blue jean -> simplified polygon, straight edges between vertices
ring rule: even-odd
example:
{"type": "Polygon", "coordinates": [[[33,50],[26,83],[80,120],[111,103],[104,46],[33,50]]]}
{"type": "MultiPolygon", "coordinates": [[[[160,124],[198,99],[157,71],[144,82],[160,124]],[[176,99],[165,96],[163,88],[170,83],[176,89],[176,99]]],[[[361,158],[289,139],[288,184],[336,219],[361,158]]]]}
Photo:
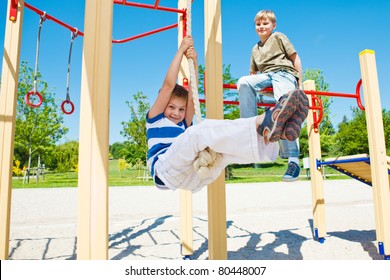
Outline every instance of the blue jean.
{"type": "MultiPolygon", "coordinates": [[[[244,76],[239,79],[237,83],[237,87],[239,92],[240,114],[240,118],[245,118],[252,117],[257,115],[257,102],[258,98],[257,93],[272,97],[278,100],[286,93],[296,88],[297,88],[297,80],[293,75],[285,71],[279,71],[277,72],[273,72],[244,76]],[[259,91],[272,86],[273,88],[273,93],[262,93],[259,91]]],[[[280,158],[299,157],[299,139],[294,141],[282,140],[279,141],[280,145],[280,158]]]]}

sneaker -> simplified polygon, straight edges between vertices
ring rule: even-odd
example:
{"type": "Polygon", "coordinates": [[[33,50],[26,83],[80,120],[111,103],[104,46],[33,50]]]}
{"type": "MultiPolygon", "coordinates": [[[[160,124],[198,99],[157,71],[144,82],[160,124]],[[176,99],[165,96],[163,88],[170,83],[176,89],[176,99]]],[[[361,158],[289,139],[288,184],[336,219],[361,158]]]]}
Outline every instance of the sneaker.
{"type": "Polygon", "coordinates": [[[291,93],[283,95],[274,107],[270,109],[266,110],[264,119],[261,125],[260,124],[257,131],[260,135],[267,138],[269,142],[274,142],[278,141],[281,137],[286,123],[294,113],[297,109],[297,105],[299,102],[299,95],[300,93],[296,91],[292,91],[291,93]]]}
{"type": "Polygon", "coordinates": [[[294,90],[299,92],[299,102],[297,108],[297,109],[291,117],[286,123],[286,125],[284,129],[283,134],[281,138],[287,140],[292,141],[296,140],[299,136],[301,129],[302,124],[305,120],[307,117],[309,109],[309,101],[305,93],[301,90],[294,90]]]}
{"type": "Polygon", "coordinates": [[[300,168],[298,164],[294,162],[291,162],[288,164],[288,168],[285,174],[283,175],[282,180],[287,182],[291,182],[295,181],[299,179],[300,172],[300,168]]]}

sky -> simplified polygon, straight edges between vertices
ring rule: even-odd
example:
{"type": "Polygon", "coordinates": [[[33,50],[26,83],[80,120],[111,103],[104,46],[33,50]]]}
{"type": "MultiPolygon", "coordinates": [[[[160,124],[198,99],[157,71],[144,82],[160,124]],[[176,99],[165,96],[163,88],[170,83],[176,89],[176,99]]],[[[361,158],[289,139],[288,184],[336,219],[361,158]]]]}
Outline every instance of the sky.
{"type": "MultiPolygon", "coordinates": [[[[232,77],[237,78],[249,74],[249,61],[252,47],[260,39],[255,32],[253,19],[256,13],[263,9],[269,9],[275,12],[277,19],[276,31],[286,34],[296,49],[302,61],[303,70],[320,68],[331,92],[353,93],[360,78],[359,52],[368,49],[375,51],[382,108],[390,110],[390,32],[390,0],[367,1],[363,0],[330,0],[326,1],[288,0],[247,0],[243,1],[221,0],[222,20],[222,56],[223,64],[230,65],[232,77]]],[[[126,101],[132,101],[133,94],[141,91],[149,98],[149,103],[153,102],[161,85],[167,69],[177,49],[177,40],[178,32],[176,28],[122,44],[113,44],[112,49],[110,106],[110,144],[127,140],[119,134],[123,127],[121,122],[130,120],[130,114],[126,101]]],[[[71,31],[47,19],[42,26],[38,67],[44,79],[54,91],[59,105],[66,97],[66,90],[68,59],[71,31]]],[[[113,29],[113,39],[122,39],[176,23],[178,18],[176,13],[145,9],[114,4],[113,29]]],[[[75,106],[75,113],[64,116],[64,125],[70,129],[62,142],[79,139],[79,122],[82,52],[83,37],[79,36],[75,40],[72,52],[70,71],[70,97],[75,106]]],[[[26,0],[27,3],[80,30],[84,31],[84,16],[85,0],[26,0]]],[[[27,61],[30,67],[34,68],[39,17],[36,13],[26,8],[24,13],[21,55],[21,61],[27,61]]],[[[204,65],[204,1],[194,0],[192,8],[192,34],[198,54],[199,64],[204,65]]],[[[351,117],[351,107],[357,107],[354,99],[336,97],[331,106],[331,118],[335,126],[342,120],[343,116],[351,117]]],[[[4,45],[4,37],[6,22],[7,0],[0,0],[0,44],[4,45]]],[[[177,0],[160,0],[160,6],[177,8],[177,0]]],[[[137,0],[138,3],[154,4],[155,0],[137,0]]],[[[0,54],[3,55],[3,47],[0,54]]]]}

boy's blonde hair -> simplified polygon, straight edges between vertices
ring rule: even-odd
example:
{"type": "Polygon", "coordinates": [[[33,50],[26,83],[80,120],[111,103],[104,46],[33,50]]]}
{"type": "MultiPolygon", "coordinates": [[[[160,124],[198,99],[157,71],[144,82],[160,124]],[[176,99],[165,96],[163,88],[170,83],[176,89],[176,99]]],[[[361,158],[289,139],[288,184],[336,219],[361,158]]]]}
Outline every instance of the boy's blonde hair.
{"type": "Polygon", "coordinates": [[[255,24],[257,20],[260,20],[265,18],[269,20],[273,23],[276,24],[276,17],[273,11],[269,10],[260,10],[256,15],[254,19],[255,24]]]}

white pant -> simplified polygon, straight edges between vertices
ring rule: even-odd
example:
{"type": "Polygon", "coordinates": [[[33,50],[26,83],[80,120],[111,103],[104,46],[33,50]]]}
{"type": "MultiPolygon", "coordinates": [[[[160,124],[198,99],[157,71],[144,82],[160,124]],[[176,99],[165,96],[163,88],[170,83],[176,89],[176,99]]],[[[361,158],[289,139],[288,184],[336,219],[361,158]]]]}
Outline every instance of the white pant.
{"type": "Polygon", "coordinates": [[[164,154],[160,155],[154,166],[156,175],[162,180],[169,189],[184,189],[193,191],[197,191],[208,184],[214,181],[221,173],[227,165],[233,163],[244,164],[275,161],[279,152],[279,147],[277,143],[273,143],[265,144],[263,137],[258,134],[256,130],[256,117],[231,120],[213,120],[207,119],[199,124],[190,127],[176,139],[164,154]],[[204,179],[199,178],[193,166],[193,164],[199,152],[208,147],[220,154],[220,158],[213,167],[208,178],[204,179]]]}

